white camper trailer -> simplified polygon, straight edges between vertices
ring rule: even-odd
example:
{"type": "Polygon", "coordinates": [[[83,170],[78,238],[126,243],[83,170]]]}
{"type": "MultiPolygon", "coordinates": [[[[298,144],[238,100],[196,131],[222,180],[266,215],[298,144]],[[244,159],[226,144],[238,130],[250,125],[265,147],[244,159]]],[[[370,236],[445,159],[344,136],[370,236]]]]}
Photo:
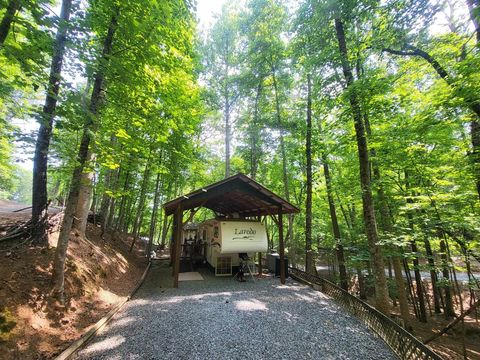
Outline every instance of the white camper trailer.
{"type": "Polygon", "coordinates": [[[239,253],[247,253],[249,257],[253,258],[256,252],[267,252],[268,245],[265,226],[260,222],[256,221],[238,220],[207,220],[199,226],[199,236],[206,244],[206,260],[215,270],[215,276],[225,276],[232,275],[233,271],[232,268],[240,266],[239,253]]]}

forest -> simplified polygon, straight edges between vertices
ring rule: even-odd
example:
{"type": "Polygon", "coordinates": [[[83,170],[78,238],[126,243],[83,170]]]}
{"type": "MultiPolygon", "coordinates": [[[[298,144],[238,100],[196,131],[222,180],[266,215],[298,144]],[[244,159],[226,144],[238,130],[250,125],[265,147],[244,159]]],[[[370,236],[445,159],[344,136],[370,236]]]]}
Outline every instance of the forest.
{"type": "MultiPolygon", "coordinates": [[[[0,198],[31,205],[31,218],[21,231],[6,232],[0,241],[25,241],[36,248],[48,248],[49,206],[61,206],[64,212],[57,244],[51,260],[52,296],[63,300],[67,254],[72,229],[85,236],[89,213],[95,215],[103,233],[130,233],[135,240],[148,237],[151,249],[168,246],[172,224],[162,210],[163,203],[193,190],[238,173],[246,174],[301,209],[300,214],[285,217],[286,250],[290,265],[320,276],[328,276],[346,291],[368,300],[384,314],[396,313],[401,325],[410,330],[439,316],[450,322],[467,311],[478,306],[480,253],[480,0],[247,0],[225,3],[208,28],[199,27],[195,0],[102,1],[92,0],[0,0],[0,198]],[[21,164],[33,163],[32,172],[21,164]]],[[[271,250],[278,247],[278,230],[273,221],[266,219],[271,250]]],[[[212,216],[203,210],[194,215],[199,222],[212,216]]]]}

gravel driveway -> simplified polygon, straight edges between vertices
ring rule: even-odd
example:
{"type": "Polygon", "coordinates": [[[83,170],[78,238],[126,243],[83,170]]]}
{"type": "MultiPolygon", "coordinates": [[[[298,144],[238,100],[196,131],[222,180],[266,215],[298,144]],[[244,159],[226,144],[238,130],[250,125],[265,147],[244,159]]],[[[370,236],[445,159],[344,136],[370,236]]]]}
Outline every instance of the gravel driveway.
{"type": "Polygon", "coordinates": [[[269,278],[241,283],[228,278],[214,277],[203,271],[205,281],[181,282],[179,290],[171,288],[169,276],[171,270],[160,264],[154,264],[144,284],[137,294],[89,344],[77,354],[77,359],[296,359],[397,359],[387,346],[354,317],[344,314],[338,306],[321,293],[291,280],[282,286],[278,279],[269,278]]]}

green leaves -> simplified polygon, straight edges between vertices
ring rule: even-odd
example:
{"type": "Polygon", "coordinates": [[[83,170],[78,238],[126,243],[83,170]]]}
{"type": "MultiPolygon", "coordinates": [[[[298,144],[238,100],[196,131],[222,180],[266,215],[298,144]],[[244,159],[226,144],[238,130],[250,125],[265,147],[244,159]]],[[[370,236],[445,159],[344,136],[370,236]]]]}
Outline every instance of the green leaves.
{"type": "Polygon", "coordinates": [[[132,136],[128,135],[126,131],[122,128],[119,128],[115,134],[116,137],[122,139],[130,139],[131,137],[132,136]]]}

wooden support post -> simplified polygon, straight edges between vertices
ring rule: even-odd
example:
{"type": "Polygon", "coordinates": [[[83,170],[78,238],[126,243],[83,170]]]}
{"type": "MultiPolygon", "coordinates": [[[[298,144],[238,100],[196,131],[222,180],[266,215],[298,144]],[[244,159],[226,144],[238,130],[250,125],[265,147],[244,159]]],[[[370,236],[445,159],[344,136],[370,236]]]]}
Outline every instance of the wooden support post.
{"type": "Polygon", "coordinates": [[[280,266],[280,280],[282,284],[285,284],[285,263],[284,248],[283,223],[282,206],[279,206],[278,211],[278,217],[279,239],[279,244],[280,266]]]}
{"type": "Polygon", "coordinates": [[[173,284],[174,288],[178,288],[178,279],[180,267],[181,244],[182,240],[183,226],[183,204],[180,202],[174,214],[174,219],[176,224],[174,236],[175,251],[174,266],[174,279],[173,284]]]}
{"type": "Polygon", "coordinates": [[[261,277],[263,272],[262,265],[262,254],[260,251],[258,254],[258,276],[261,277]]]}
{"type": "Polygon", "coordinates": [[[173,217],[172,226],[172,234],[171,238],[169,242],[170,254],[170,265],[172,268],[172,276],[174,276],[175,272],[175,237],[177,226],[177,220],[176,218],[175,213],[171,216],[173,217]]]}

